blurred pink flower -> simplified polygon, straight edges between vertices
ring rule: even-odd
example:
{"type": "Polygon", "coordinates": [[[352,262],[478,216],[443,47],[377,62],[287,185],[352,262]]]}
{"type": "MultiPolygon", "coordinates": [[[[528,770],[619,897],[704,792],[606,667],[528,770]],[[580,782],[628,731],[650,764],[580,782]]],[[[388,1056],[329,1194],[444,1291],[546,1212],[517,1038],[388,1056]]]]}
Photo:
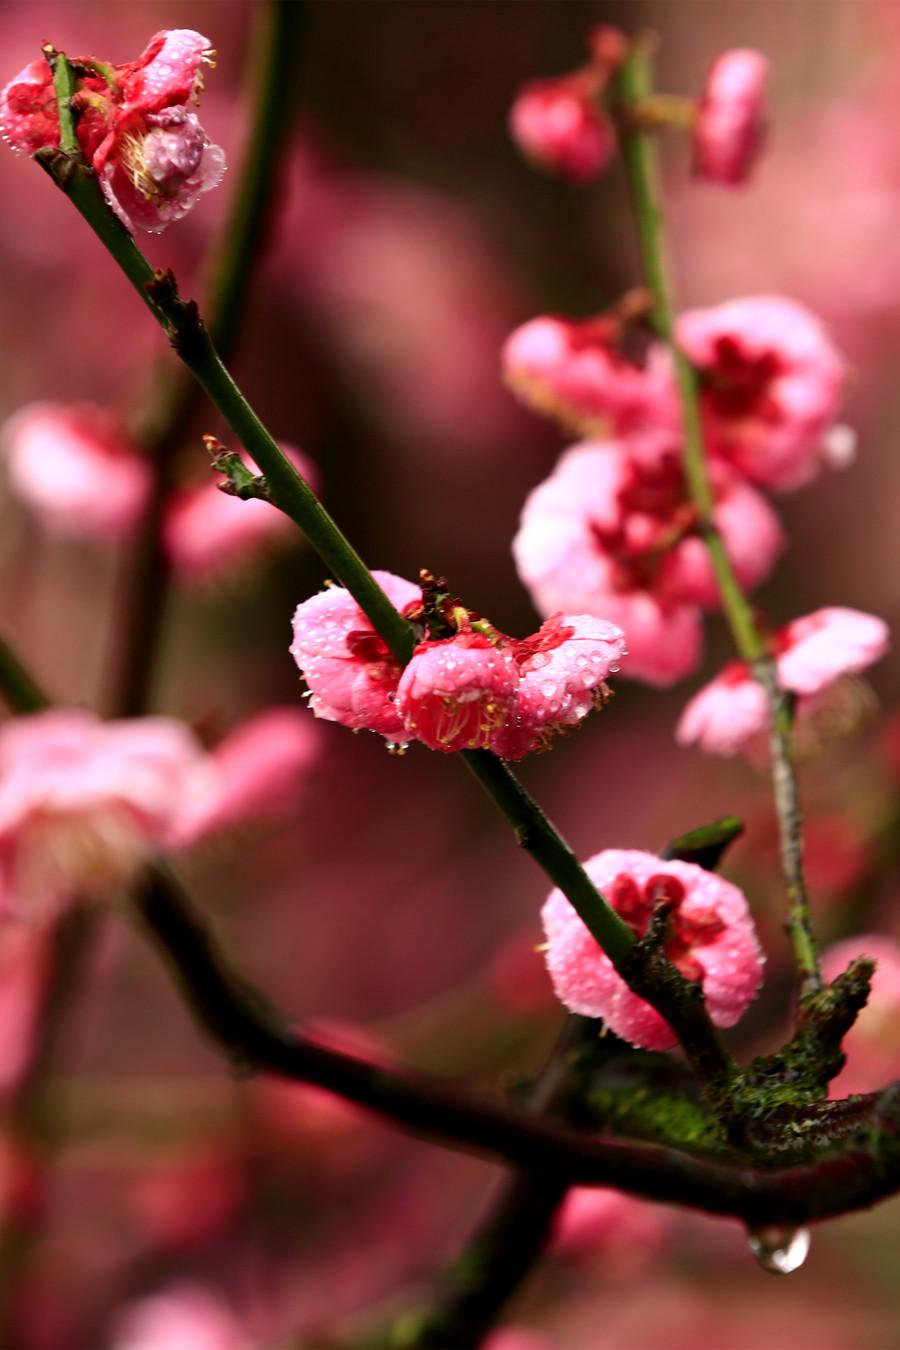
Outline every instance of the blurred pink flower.
{"type": "MultiPolygon", "coordinates": [[[[645,932],[655,903],[666,898],[674,904],[667,955],[686,978],[700,981],[712,1021],[718,1026],[733,1027],[757,993],[762,977],[763,959],[745,897],[737,887],[691,863],[664,860],[642,851],[609,849],[586,860],[587,873],[609,903],[639,936],[645,932]]],[[[630,990],[560,890],[553,890],[541,911],[547,942],[546,961],[557,996],[569,1010],[584,1016],[602,1018],[613,1032],[636,1046],[660,1051],[675,1045],[675,1038],[660,1014],[630,990]]]]}
{"type": "Polygon", "coordinates": [[[274,819],[288,815],[296,803],[299,791],[319,753],[320,741],[317,729],[300,708],[269,708],[250,718],[217,744],[202,769],[203,785],[186,804],[167,840],[170,847],[185,847],[208,836],[240,825],[247,820],[274,819]]]}
{"type": "MultiPolygon", "coordinates": [[[[207,39],[195,31],[178,29],[158,32],[137,61],[109,68],[109,79],[98,73],[88,73],[73,101],[79,143],[97,176],[108,203],[129,230],[137,226],[156,234],[187,213],[201,194],[217,185],[225,169],[224,152],[211,143],[195,115],[186,106],[202,89],[201,65],[213,56],[207,39]]],[[[48,63],[42,58],[26,67],[0,94],[0,127],[14,148],[32,153],[41,147],[59,145],[59,122],[52,95],[52,75],[48,63]]],[[[91,58],[78,58],[90,69],[91,58]]]]}
{"type": "MultiPolygon", "coordinates": [[[[699,661],[701,641],[700,607],[717,607],[718,592],[703,542],[697,535],[680,462],[672,442],[662,437],[657,455],[638,461],[624,442],[587,441],[565,452],[551,476],[531,492],[525,504],[513,550],[519,574],[540,613],[559,610],[595,614],[609,620],[623,629],[629,655],[623,674],[655,684],[668,684],[689,673],[699,661]]],[[[777,518],[758,493],[720,468],[716,476],[716,519],[742,584],[750,589],[764,578],[784,544],[777,518]]]]}
{"type": "Polygon", "coordinates": [[[373,416],[388,421],[391,433],[418,458],[424,436],[431,455],[452,449],[455,455],[478,458],[484,453],[504,453],[523,434],[522,419],[496,378],[496,354],[522,304],[508,258],[471,208],[452,196],[399,179],[325,166],[321,153],[308,151],[293,158],[294,182],[281,228],[282,247],[275,262],[279,284],[291,284],[302,311],[310,315],[317,336],[373,416]]]}
{"type": "MultiPolygon", "coordinates": [[[[243,500],[222,491],[217,480],[176,492],[168,502],[164,524],[164,543],[177,578],[185,584],[217,582],[255,560],[277,546],[301,540],[302,536],[294,522],[278,508],[259,498],[243,500]]],[[[317,490],[318,474],[313,462],[293,447],[282,444],[280,448],[305,480],[317,490]]],[[[256,462],[245,451],[243,457],[252,471],[259,472],[256,462]]]]}
{"type": "Polygon", "coordinates": [[[195,1146],[144,1168],[128,1190],[130,1208],[140,1230],[142,1241],[177,1252],[207,1243],[227,1228],[239,1210],[242,1198],[242,1181],[233,1156],[213,1146],[199,1147],[195,1146]]]}
{"type": "Polygon", "coordinates": [[[756,162],[765,134],[765,90],[769,67],[766,59],[754,49],[735,49],[722,53],[711,65],[700,101],[694,132],[694,171],[701,178],[728,186],[745,182],[756,162]]]}
{"type": "Polygon", "coordinates": [[[875,1091],[900,1074],[900,944],[892,937],[876,934],[862,934],[836,944],[823,953],[822,966],[825,979],[831,981],[857,956],[870,956],[877,962],[869,999],[842,1043],[846,1058],[845,1067],[831,1085],[831,1097],[875,1091]]]}
{"type": "Polygon", "coordinates": [[[526,1327],[508,1326],[494,1331],[483,1343],[482,1350],[556,1350],[556,1344],[540,1333],[526,1327]]]}
{"type": "Polygon", "coordinates": [[[105,724],[89,712],[73,709],[61,709],[17,717],[0,727],[0,913],[30,920],[44,920],[75,898],[104,898],[116,893],[154,849],[163,846],[194,791],[203,791],[204,753],[186,728],[172,719],[151,717],[105,724]]]}
{"type": "Polygon", "coordinates": [[[93,405],[60,405],[43,401],[23,407],[6,422],[0,435],[12,491],[29,506],[48,530],[65,536],[123,540],[132,532],[144,509],[150,489],[150,467],[132,446],[114,414],[93,405]]]}
{"type": "Polygon", "coordinates": [[[676,331],[679,344],[700,373],[702,402],[710,449],[755,482],[771,488],[790,489],[809,481],[826,464],[847,460],[831,438],[841,406],[845,379],[845,365],[820,321],[799,303],[782,297],[762,295],[738,299],[711,308],[687,311],[677,319],[676,331]]]}
{"type": "Polygon", "coordinates": [[[160,1292],[126,1306],[117,1317],[110,1350],[259,1350],[242,1327],[235,1314],[219,1296],[199,1283],[184,1281],[169,1286],[160,1292]]]}
{"type": "MultiPolygon", "coordinates": [[[[797,716],[801,721],[813,717],[821,706],[821,697],[845,675],[862,672],[886,653],[890,639],[886,623],[875,616],[840,607],[826,607],[786,625],[773,638],[779,681],[784,689],[797,695],[797,716]]],[[[730,755],[742,750],[755,752],[768,726],[766,696],[745,662],[732,662],[688,703],[679,721],[676,736],[680,744],[696,743],[709,753],[730,755]]]]}
{"type": "Polygon", "coordinates": [[[597,177],[606,167],[615,153],[616,140],[609,118],[598,104],[595,80],[579,72],[565,77],[532,81],[520,90],[511,108],[509,120],[510,133],[523,154],[535,164],[577,182],[583,182],[597,177]]]}
{"type": "Polygon", "coordinates": [[[517,328],[505,341],[501,356],[504,379],[519,399],[533,411],[556,418],[567,429],[583,435],[632,433],[646,426],[674,424],[674,393],[668,361],[661,358],[662,347],[651,346],[646,366],[641,368],[621,354],[619,343],[621,325],[610,315],[576,322],[549,315],[536,317],[517,328]]]}
{"type": "MultiPolygon", "coordinates": [[[[406,734],[403,721],[393,701],[401,674],[401,667],[348,591],[334,585],[298,605],[293,618],[294,639],[290,649],[310,692],[310,706],[316,716],[354,728],[375,731],[392,741],[404,741],[406,734]]],[[[382,590],[401,612],[421,604],[421,588],[390,573],[376,570],[372,573],[382,590]]]]}
{"type": "Polygon", "coordinates": [[[671,1230],[672,1218],[666,1209],[609,1188],[574,1187],[568,1192],[556,1220],[551,1248],[556,1255],[579,1261],[601,1258],[605,1274],[617,1278],[643,1273],[660,1253],[671,1230]]]}

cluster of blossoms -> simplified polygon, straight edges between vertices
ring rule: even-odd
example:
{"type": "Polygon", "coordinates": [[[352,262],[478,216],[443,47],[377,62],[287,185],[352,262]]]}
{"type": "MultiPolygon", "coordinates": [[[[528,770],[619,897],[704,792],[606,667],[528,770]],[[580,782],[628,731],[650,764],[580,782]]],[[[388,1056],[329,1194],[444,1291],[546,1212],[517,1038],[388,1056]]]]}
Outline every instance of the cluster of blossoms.
{"type": "MultiPolygon", "coordinates": [[[[513,547],[518,569],[540,612],[572,608],[612,619],[624,628],[631,656],[626,674],[657,685],[668,684],[694,671],[701,657],[701,610],[719,607],[719,596],[684,478],[678,394],[667,349],[651,340],[641,365],[624,356],[622,324],[614,315],[579,323],[544,315],[525,324],[510,336],[502,353],[505,376],[514,393],[529,406],[588,438],[566,452],[550,477],[529,495],[513,547]]],[[[761,295],[683,314],[678,321],[676,338],[699,374],[701,408],[715,502],[714,519],[739,582],[749,591],[764,580],[785,544],[779,521],[761,490],[791,490],[811,480],[824,466],[843,464],[852,453],[852,435],[839,422],[845,367],[821,324],[795,301],[761,295]]]]}
{"type": "Polygon", "coordinates": [[[105,723],[85,710],[59,709],[14,718],[0,728],[0,919],[46,920],[76,899],[114,898],[154,853],[183,850],[243,820],[275,815],[281,810],[316,755],[316,739],[304,718],[292,709],[275,709],[252,719],[208,753],[184,725],[167,717],[148,717],[105,723]]]}
{"type": "MultiPolygon", "coordinates": [[[[108,203],[129,231],[137,227],[156,234],[191,210],[199,196],[219,184],[225,169],[224,151],[212,144],[189,105],[196,101],[203,86],[202,71],[213,55],[208,39],[193,30],[179,29],[157,33],[137,60],[116,66],[89,57],[72,60],[80,85],[71,103],[81,152],[96,174],[108,203]]],[[[31,154],[60,144],[59,117],[51,67],[44,56],[28,64],[0,93],[0,131],[13,148],[31,154]]]]}
{"type": "MultiPolygon", "coordinates": [[[[626,650],[621,630],[610,622],[585,615],[554,614],[530,638],[514,639],[456,605],[447,604],[449,637],[423,637],[404,670],[346,589],[332,586],[299,605],[294,616],[292,653],[309,689],[310,705],[316,715],[352,728],[376,731],[394,745],[417,740],[436,750],[489,749],[511,761],[546,747],[555,736],[574,727],[608,697],[607,676],[617,670],[626,650]]],[[[388,599],[412,622],[424,626],[426,601],[421,587],[385,571],[373,573],[388,599]]]]}
{"type": "MultiPolygon", "coordinates": [[[[813,738],[828,730],[828,724],[853,718],[857,700],[847,698],[844,678],[864,670],[884,655],[888,646],[888,626],[877,617],[842,607],[827,607],[786,625],[771,639],[780,687],[794,696],[798,734],[813,738]]],[[[768,716],[765,693],[745,662],[734,661],[688,703],[677,728],[677,737],[682,744],[696,743],[709,753],[729,755],[739,751],[756,752],[766,739],[768,716]]]]}
{"type": "MultiPolygon", "coordinates": [[[[67,405],[39,401],[20,409],[0,428],[0,449],[11,489],[50,533],[69,538],[124,542],[132,538],[149,504],[152,487],[151,468],[116,415],[96,405],[67,405]]],[[[259,498],[242,501],[220,489],[217,481],[178,487],[166,499],[162,541],[176,580],[187,585],[222,580],[278,545],[297,539],[296,528],[286,515],[259,498]]],[[[281,449],[301,475],[315,487],[318,481],[316,466],[295,447],[282,443],[281,449]]],[[[245,453],[248,468],[256,470],[255,462],[245,453]]]]}
{"type": "MultiPolygon", "coordinates": [[[[543,315],[520,326],[506,341],[501,359],[506,382],[519,400],[580,438],[527,499],[513,548],[518,570],[540,614],[573,610],[609,619],[622,627],[630,650],[626,676],[663,686],[693,673],[702,655],[702,610],[719,608],[720,599],[684,474],[681,404],[670,350],[644,327],[639,300],[628,296],[615,311],[583,321],[543,315]]],[[[854,434],[839,421],[846,377],[845,364],[818,318],[785,296],[758,295],[684,313],[676,319],[674,339],[696,372],[717,529],[738,582],[748,592],[764,581],[785,544],[779,521],[762,492],[790,491],[810,482],[824,467],[841,467],[854,456],[854,434]]],[[[752,51],[733,51],[715,61],[693,120],[697,171],[724,184],[743,181],[761,141],[765,61],[752,51]]],[[[800,697],[804,714],[821,707],[821,692],[843,673],[860,671],[885,652],[887,636],[881,620],[844,610],[828,610],[794,622],[771,640],[785,687],[800,697]],[[815,632],[817,652],[829,648],[828,660],[817,659],[817,673],[793,677],[815,632]]],[[[753,747],[767,723],[763,696],[745,665],[733,665],[694,700],[681,723],[679,738],[722,753],[753,747]]],[[[646,109],[645,125],[664,116],[671,99],[646,109]]],[[[514,133],[532,92],[526,88],[513,112],[514,133]]],[[[556,83],[574,96],[573,76],[556,83]]]]}
{"type": "MultiPolygon", "coordinates": [[[[534,163],[579,183],[594,179],[608,166],[616,150],[615,134],[604,103],[612,76],[627,52],[625,37],[615,29],[601,26],[589,35],[589,61],[581,68],[564,76],[528,82],[520,91],[510,112],[510,131],[519,148],[534,163]]],[[[672,121],[692,127],[694,170],[699,178],[729,186],[747,181],[765,137],[765,93],[769,65],[761,54],[751,49],[736,49],[722,53],[710,67],[700,99],[647,100],[634,114],[652,128],[672,121]]]]}

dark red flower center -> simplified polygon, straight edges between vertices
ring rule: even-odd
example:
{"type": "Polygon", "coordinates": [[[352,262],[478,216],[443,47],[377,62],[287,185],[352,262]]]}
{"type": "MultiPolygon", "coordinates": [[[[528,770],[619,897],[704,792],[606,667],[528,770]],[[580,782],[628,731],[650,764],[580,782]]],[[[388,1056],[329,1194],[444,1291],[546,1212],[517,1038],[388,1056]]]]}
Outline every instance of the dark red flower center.
{"type": "Polygon", "coordinates": [[[718,416],[726,420],[741,420],[751,418],[773,421],[779,412],[771,391],[774,380],[783,372],[784,363],[776,353],[770,350],[757,354],[748,353],[736,338],[724,334],[715,343],[714,361],[703,369],[702,379],[705,402],[718,416]]]}
{"type": "Polygon", "coordinates": [[[628,873],[619,873],[606,891],[607,899],[620,916],[640,938],[646,933],[654,908],[662,902],[671,905],[670,935],[665,948],[667,956],[686,979],[699,980],[704,970],[693,954],[693,946],[711,943],[724,929],[724,923],[711,907],[702,909],[694,905],[689,915],[681,907],[687,893],[684,884],[677,876],[664,873],[654,874],[642,886],[628,873]]]}

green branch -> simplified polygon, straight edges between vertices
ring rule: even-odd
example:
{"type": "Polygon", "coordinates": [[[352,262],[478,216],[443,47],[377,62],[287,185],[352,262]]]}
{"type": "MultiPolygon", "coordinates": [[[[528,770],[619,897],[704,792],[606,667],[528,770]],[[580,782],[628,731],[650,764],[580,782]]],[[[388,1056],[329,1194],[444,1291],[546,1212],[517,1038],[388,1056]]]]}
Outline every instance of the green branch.
{"type": "Polygon", "coordinates": [[[779,688],[775,663],[732,566],[715,520],[715,500],[706,461],[697,374],[676,343],[674,320],[675,306],[665,243],[658,157],[653,133],[642,127],[634,115],[635,107],[653,94],[651,60],[647,44],[635,41],[618,75],[623,153],[645,280],[653,298],[651,317],[656,333],[669,349],[681,404],[684,441],[684,468],[689,493],[716,578],[725,615],[741,658],[748,663],[765,691],[770,718],[774,794],[781,840],[781,855],[788,900],[787,930],[791,939],[803,997],[815,994],[822,982],[803,867],[802,822],[793,753],[791,715],[783,693],[779,688]]]}

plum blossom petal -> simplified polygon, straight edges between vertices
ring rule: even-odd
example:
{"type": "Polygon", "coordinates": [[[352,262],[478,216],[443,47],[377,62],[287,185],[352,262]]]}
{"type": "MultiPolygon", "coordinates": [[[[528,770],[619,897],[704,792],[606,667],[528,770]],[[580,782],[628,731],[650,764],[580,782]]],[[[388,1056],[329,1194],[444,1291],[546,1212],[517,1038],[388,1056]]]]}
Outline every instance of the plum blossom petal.
{"type": "Polygon", "coordinates": [[[679,344],[700,373],[702,404],[710,450],[752,481],[772,489],[789,490],[808,482],[824,467],[841,461],[835,454],[834,433],[843,397],[846,366],[821,322],[802,305],[785,297],[763,295],[740,298],[712,308],[689,311],[678,317],[676,329],[679,344]]]}
{"type": "Polygon", "coordinates": [[[140,519],[149,496],[151,476],[149,466],[131,444],[117,419],[108,410],[92,405],[64,405],[38,401],[23,408],[7,420],[0,434],[0,447],[6,459],[10,483],[15,494],[31,508],[48,531],[69,537],[120,540],[128,537],[140,519]]]}
{"type": "Polygon", "coordinates": [[[510,112],[509,127],[513,139],[523,154],[537,166],[550,170],[576,182],[585,182],[597,177],[609,163],[615,151],[615,139],[609,119],[598,106],[589,85],[577,74],[569,77],[533,81],[525,85],[518,94],[510,112]]]}
{"type": "MultiPolygon", "coordinates": [[[[663,891],[675,904],[672,920],[673,934],[667,952],[686,978],[699,980],[714,1024],[725,1027],[734,1026],[757,993],[762,977],[763,959],[745,897],[737,887],[695,865],[679,861],[665,861],[647,852],[613,849],[604,851],[584,863],[589,876],[611,905],[640,934],[645,930],[655,902],[663,891]]],[[[541,911],[547,943],[546,962],[558,997],[571,1012],[602,1019],[613,1032],[636,1046],[659,1051],[675,1045],[675,1037],[660,1015],[627,986],[560,890],[554,890],[541,911]]]]}
{"type": "Polygon", "coordinates": [[[709,181],[731,186],[745,182],[752,171],[763,143],[765,131],[765,94],[769,65],[761,53],[752,49],[734,49],[722,53],[713,63],[708,73],[698,112],[694,133],[694,170],[698,176],[709,181]]]}
{"type": "MultiPolygon", "coordinates": [[[[402,672],[399,664],[348,591],[334,585],[301,603],[294,614],[291,652],[310,691],[310,706],[316,716],[356,729],[369,729],[397,742],[405,739],[404,723],[393,701],[402,672]]],[[[421,604],[421,588],[391,573],[375,570],[373,576],[392,603],[400,610],[421,604]]]]}
{"type": "Polygon", "coordinates": [[[863,956],[875,959],[876,965],[868,1001],[843,1041],[842,1048],[846,1056],[845,1066],[831,1085],[830,1096],[837,1097],[876,1090],[900,1073],[900,945],[895,938],[880,934],[862,934],[838,943],[823,952],[822,965],[824,979],[831,981],[855,959],[863,956]]]}
{"type": "Polygon", "coordinates": [[[185,726],[169,718],[149,717],[104,724],[91,713],[74,709],[56,709],[12,719],[0,729],[0,915],[44,920],[78,897],[104,898],[115,895],[152,851],[165,845],[181,813],[189,808],[193,793],[201,791],[206,756],[185,726]]]}
{"type": "MultiPolygon", "coordinates": [[[[842,607],[827,607],[792,622],[775,634],[773,641],[779,684],[797,697],[796,713],[799,727],[816,715],[825,696],[847,675],[860,673],[885,655],[890,640],[887,625],[878,617],[842,607]]],[[[685,708],[675,733],[680,744],[694,744],[710,753],[729,755],[742,751],[754,753],[768,727],[768,714],[764,692],[744,663],[734,662],[695,695],[685,708]]]]}

